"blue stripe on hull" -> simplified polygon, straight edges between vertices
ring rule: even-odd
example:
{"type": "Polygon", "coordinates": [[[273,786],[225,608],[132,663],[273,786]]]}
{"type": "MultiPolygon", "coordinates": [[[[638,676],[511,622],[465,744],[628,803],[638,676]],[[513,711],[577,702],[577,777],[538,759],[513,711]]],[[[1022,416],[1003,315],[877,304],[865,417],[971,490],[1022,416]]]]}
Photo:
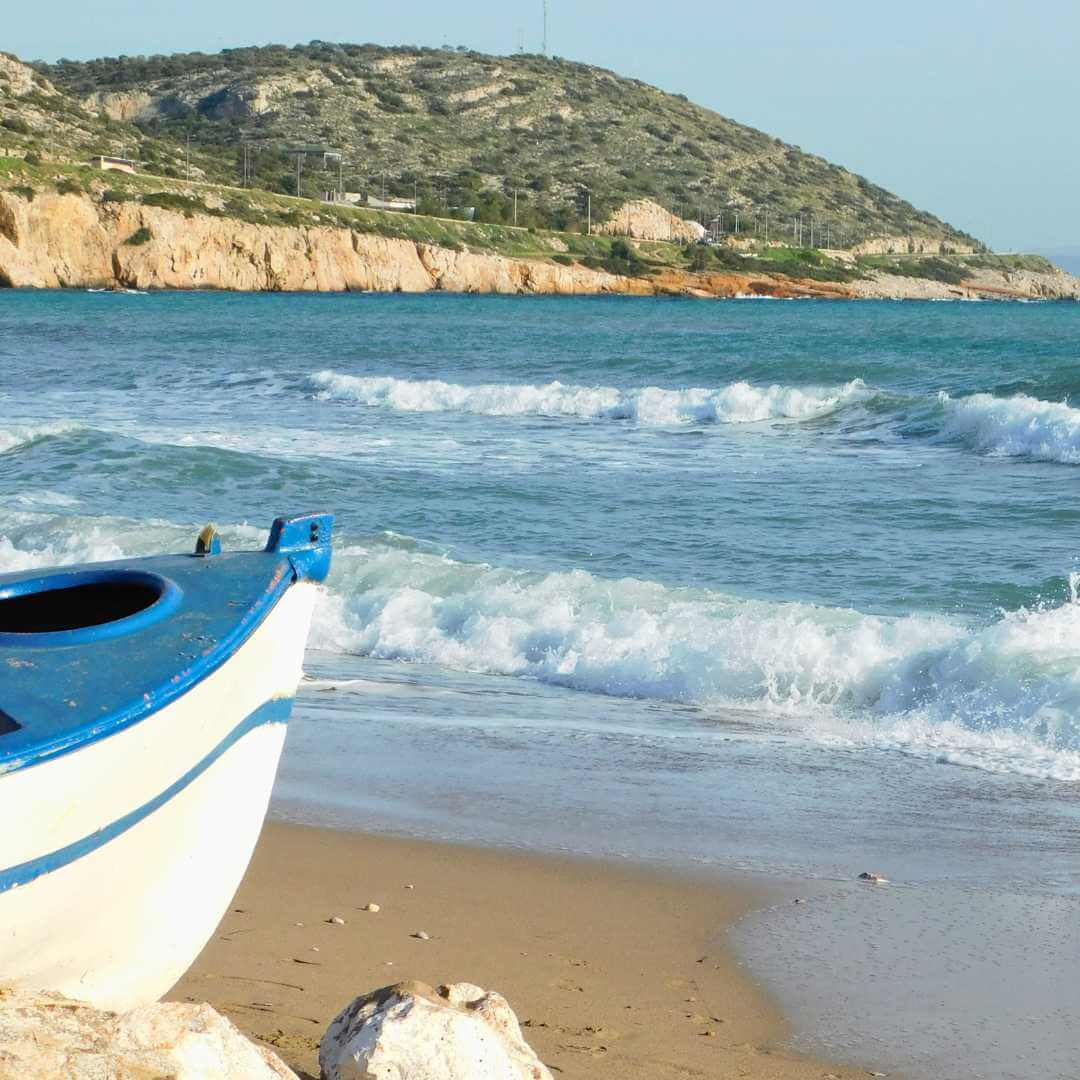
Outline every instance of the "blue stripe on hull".
{"type": "Polygon", "coordinates": [[[194,781],[246,734],[261,726],[286,723],[291,712],[293,701],[292,697],[274,699],[265,703],[249,715],[201,760],[156,797],[110,824],[81,839],[52,852],[9,868],[0,870],[0,894],[12,888],[29,883],[42,876],[69,864],[101,847],[130,829],[165,804],[194,781]]]}

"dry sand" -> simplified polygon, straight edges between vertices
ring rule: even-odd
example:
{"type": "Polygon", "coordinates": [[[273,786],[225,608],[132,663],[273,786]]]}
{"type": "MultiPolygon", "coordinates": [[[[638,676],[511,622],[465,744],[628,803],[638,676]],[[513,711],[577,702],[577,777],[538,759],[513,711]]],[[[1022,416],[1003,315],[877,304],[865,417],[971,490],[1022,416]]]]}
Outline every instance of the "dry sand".
{"type": "Polygon", "coordinates": [[[274,1047],[300,1075],[318,1076],[317,1043],[332,1017],[359,993],[408,978],[430,982],[468,981],[505,994],[523,1023],[525,1037],[558,1077],[610,1080],[632,1078],[866,1078],[867,1070],[823,1065],[784,1051],[785,1025],[767,998],[730,956],[723,943],[724,927],[763,897],[741,887],[615,864],[381,837],[272,823],[266,829],[232,908],[194,966],[169,997],[211,1002],[250,1035],[274,1047]],[[378,914],[361,910],[369,901],[381,905],[378,914]],[[426,942],[410,936],[421,929],[431,936],[426,942]]]}

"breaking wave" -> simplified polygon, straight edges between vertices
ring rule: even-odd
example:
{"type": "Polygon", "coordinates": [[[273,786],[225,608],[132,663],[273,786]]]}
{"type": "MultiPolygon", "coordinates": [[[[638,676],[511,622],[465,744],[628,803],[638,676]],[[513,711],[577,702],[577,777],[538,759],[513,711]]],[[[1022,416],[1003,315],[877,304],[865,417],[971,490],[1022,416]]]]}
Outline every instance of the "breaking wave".
{"type": "Polygon", "coordinates": [[[625,390],[613,387],[569,385],[556,381],[545,384],[484,384],[471,386],[440,381],[402,379],[386,376],[355,376],[324,369],[310,379],[316,398],[408,412],[454,412],[490,416],[523,416],[636,421],[647,426],[685,423],[747,423],[778,419],[805,420],[828,414],[847,403],[868,397],[871,392],[860,378],[835,387],[756,386],[742,380],[720,388],[666,389],[654,386],[625,390]]]}
{"type": "Polygon", "coordinates": [[[543,574],[462,563],[390,542],[342,550],[330,589],[323,596],[312,638],[313,647],[385,659],[434,663],[459,670],[525,677],[586,692],[696,704],[709,708],[737,707],[784,719],[817,741],[890,747],[1007,772],[1080,780],[1080,603],[1008,613],[989,625],[969,625],[937,614],[892,618],[806,604],[754,601],[700,589],[672,589],[650,581],[603,579],[582,571],[543,574]]]}
{"type": "Polygon", "coordinates": [[[5,428],[0,428],[0,454],[45,438],[65,433],[74,429],[77,425],[66,422],[56,422],[37,425],[16,425],[5,428]]]}
{"type": "Polygon", "coordinates": [[[938,398],[945,410],[943,434],[946,438],[955,438],[977,451],[989,454],[1080,465],[1080,410],[1063,403],[1048,402],[1023,394],[1002,399],[982,392],[957,400],[942,392],[938,398]]]}

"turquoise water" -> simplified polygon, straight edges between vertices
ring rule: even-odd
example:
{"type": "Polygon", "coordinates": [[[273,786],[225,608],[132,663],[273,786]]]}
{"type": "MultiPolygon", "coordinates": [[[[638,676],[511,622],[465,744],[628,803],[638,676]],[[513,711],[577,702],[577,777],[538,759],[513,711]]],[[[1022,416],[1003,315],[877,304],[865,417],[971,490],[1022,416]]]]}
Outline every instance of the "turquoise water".
{"type": "MultiPolygon", "coordinates": [[[[1080,830],[1080,614],[1074,574],[1080,569],[1080,306],[1067,304],[746,302],[448,297],[33,293],[0,293],[0,570],[189,547],[200,524],[215,519],[230,545],[256,544],[274,513],[327,508],[339,516],[339,552],[313,628],[307,671],[274,802],[279,815],[429,835],[840,880],[877,863],[917,890],[963,887],[969,910],[1032,890],[1074,910],[1080,830]]],[[[931,1075],[1027,1076],[1002,1048],[976,1073],[904,1058],[901,1034],[879,1052],[931,1075]]],[[[1056,1007],[1034,996],[1023,1005],[1059,1034],[1056,1007]]],[[[829,1048],[866,1049],[859,1029],[833,1040],[829,1048]]],[[[1054,956],[1077,959],[1075,934],[1054,956]]]]}

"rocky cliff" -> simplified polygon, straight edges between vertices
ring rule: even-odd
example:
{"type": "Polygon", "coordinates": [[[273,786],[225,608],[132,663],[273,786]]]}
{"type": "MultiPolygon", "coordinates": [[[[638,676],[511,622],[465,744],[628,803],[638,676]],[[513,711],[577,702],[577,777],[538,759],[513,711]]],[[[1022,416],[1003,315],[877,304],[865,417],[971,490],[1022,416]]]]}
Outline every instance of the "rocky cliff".
{"type": "Polygon", "coordinates": [[[759,295],[783,297],[1080,298],[1080,280],[1063,273],[973,271],[971,280],[955,285],[883,274],[850,283],[823,282],[771,273],[697,273],[671,268],[634,278],[573,263],[568,265],[544,259],[517,258],[359,232],[347,228],[251,224],[224,216],[182,212],[130,202],[101,201],[84,194],[39,191],[29,194],[0,191],[0,285],[14,287],[55,287],[280,291],[375,291],[585,295],[602,293],[712,297],[759,295]]]}
{"type": "Polygon", "coordinates": [[[604,234],[656,241],[696,242],[705,236],[706,229],[697,222],[685,220],[650,200],[633,200],[625,203],[615,211],[608,220],[599,225],[597,231],[604,234]]]}

